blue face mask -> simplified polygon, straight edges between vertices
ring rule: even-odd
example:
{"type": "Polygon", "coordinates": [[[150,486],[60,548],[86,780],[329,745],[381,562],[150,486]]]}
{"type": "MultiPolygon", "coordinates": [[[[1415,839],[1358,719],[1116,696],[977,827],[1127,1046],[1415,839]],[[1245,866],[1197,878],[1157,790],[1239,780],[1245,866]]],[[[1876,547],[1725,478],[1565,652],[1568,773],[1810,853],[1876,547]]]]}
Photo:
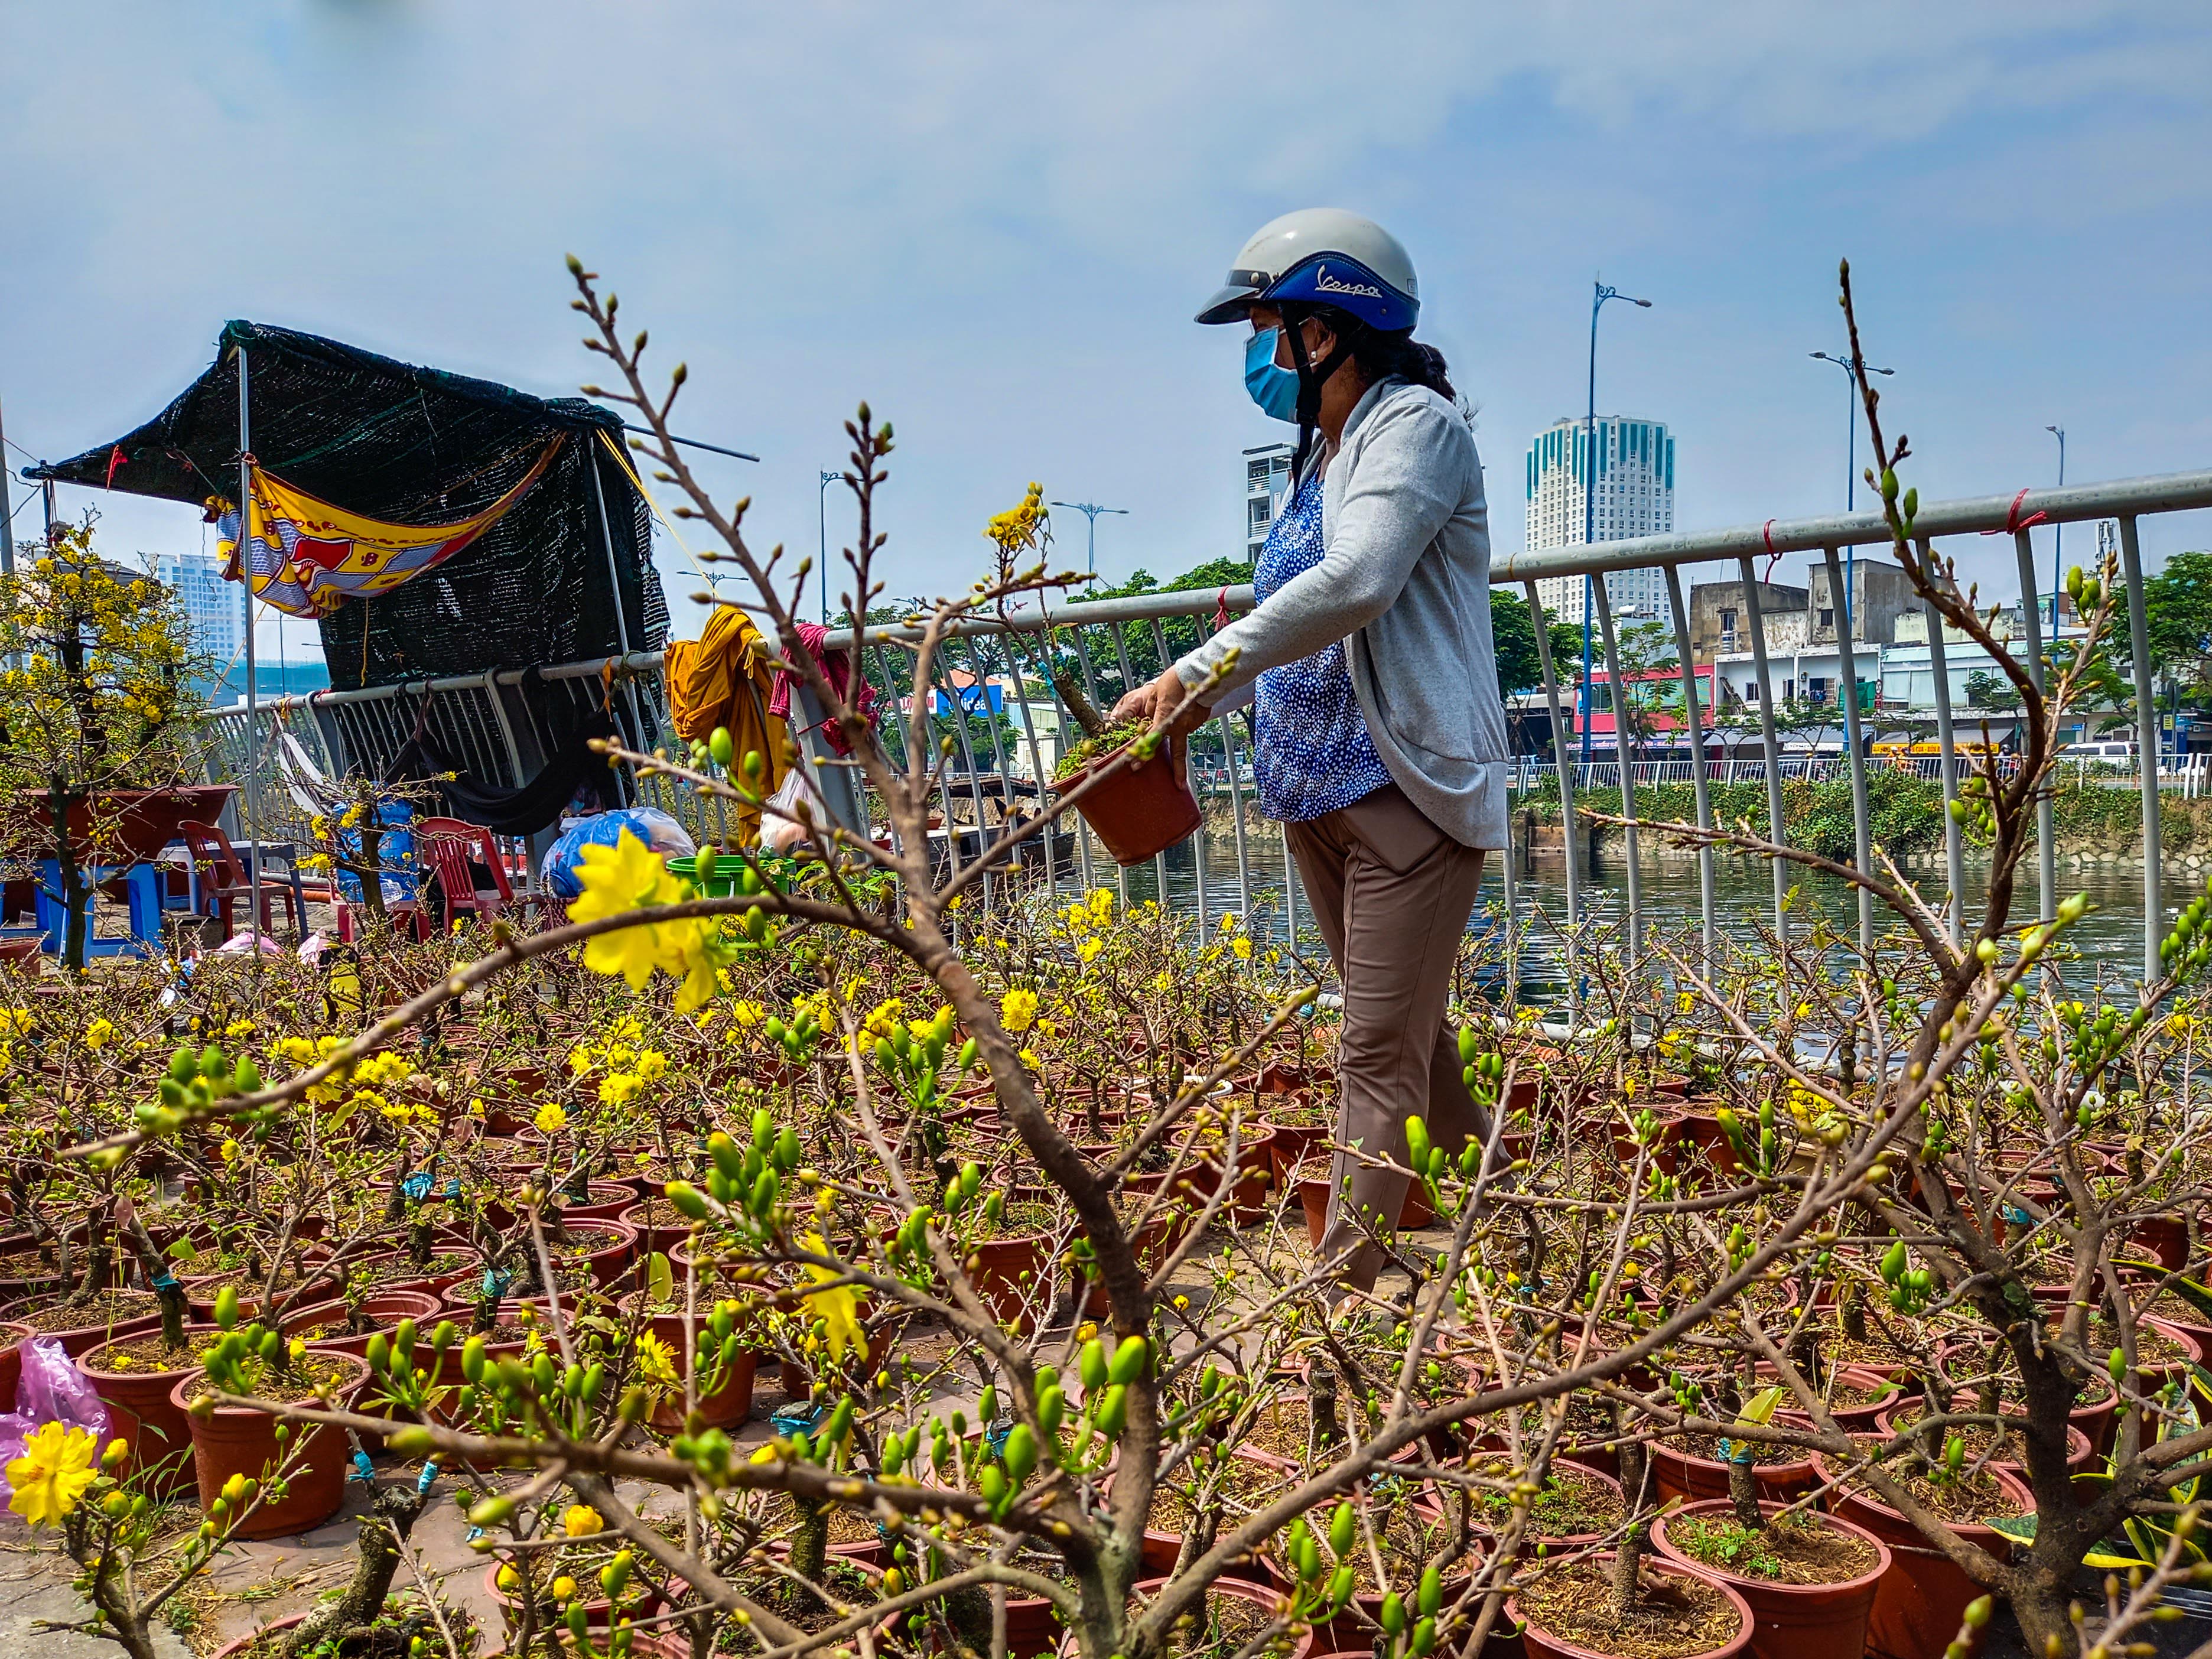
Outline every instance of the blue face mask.
{"type": "Polygon", "coordinates": [[[1279,367],[1273,361],[1281,331],[1279,327],[1259,331],[1248,343],[1244,375],[1247,390],[1255,404],[1269,416],[1287,422],[1296,422],[1300,381],[1296,373],[1279,367]]]}

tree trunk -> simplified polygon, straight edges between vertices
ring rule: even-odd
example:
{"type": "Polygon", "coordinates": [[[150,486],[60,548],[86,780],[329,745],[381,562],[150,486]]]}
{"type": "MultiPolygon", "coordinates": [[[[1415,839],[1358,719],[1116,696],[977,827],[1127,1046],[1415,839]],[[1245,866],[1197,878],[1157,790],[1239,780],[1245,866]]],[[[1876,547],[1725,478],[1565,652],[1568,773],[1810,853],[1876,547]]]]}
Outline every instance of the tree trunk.
{"type": "Polygon", "coordinates": [[[369,1626],[382,1608],[400,1559],[399,1541],[407,1537],[425,1502],[424,1497],[409,1488],[397,1486],[382,1491],[359,1524],[357,1562],[353,1579],[338,1600],[311,1613],[293,1632],[285,1649],[288,1659],[299,1659],[319,1644],[369,1626]]]}
{"type": "Polygon", "coordinates": [[[1106,729],[1107,722],[1088,699],[1078,674],[1061,662],[1051,662],[1047,668],[1048,676],[1063,703],[1087,737],[1096,737],[1106,729]]]}
{"type": "Polygon", "coordinates": [[[49,804],[55,832],[55,844],[64,915],[63,927],[63,961],[72,972],[82,973],[88,959],[88,918],[82,911],[87,887],[76,858],[67,823],[71,793],[57,782],[49,787],[49,804]]]}

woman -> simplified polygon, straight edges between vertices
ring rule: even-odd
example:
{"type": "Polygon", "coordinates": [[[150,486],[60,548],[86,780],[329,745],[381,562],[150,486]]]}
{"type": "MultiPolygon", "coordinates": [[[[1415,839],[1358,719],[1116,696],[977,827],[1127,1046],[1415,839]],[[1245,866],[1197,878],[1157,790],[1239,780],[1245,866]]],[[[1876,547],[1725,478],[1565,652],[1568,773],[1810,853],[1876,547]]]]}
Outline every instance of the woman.
{"type": "Polygon", "coordinates": [[[1115,713],[1186,732],[1252,686],[1257,744],[1254,771],[1262,811],[1280,821],[1344,988],[1338,1139],[1322,1261],[1339,1261],[1347,1286],[1370,1290],[1382,1259],[1361,1217],[1396,1218],[1408,1179],[1362,1164],[1349,1147],[1404,1162],[1406,1119],[1419,1114],[1447,1152],[1488,1133],[1443,1022],[1457,951],[1478,892],[1485,850],[1508,846],[1504,729],[1490,626],[1486,511],[1474,437],[1436,349],[1412,339],[1419,295],[1410,257],[1372,222],[1335,210],[1306,210],[1273,221],[1247,242],[1224,285],[1197,317],[1201,325],[1249,321],[1246,385],[1262,410],[1301,428],[1291,488],[1255,569],[1259,606],[1120,703],[1115,713]]]}

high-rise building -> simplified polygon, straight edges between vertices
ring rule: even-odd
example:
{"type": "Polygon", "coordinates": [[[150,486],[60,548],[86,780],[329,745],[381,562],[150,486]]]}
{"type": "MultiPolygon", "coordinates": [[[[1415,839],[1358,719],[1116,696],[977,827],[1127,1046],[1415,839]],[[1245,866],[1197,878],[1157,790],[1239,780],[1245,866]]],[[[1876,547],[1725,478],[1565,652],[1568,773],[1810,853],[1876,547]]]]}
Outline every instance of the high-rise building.
{"type": "MultiPolygon", "coordinates": [[[[1663,422],[1601,416],[1595,420],[1596,489],[1588,538],[1600,543],[1670,532],[1673,529],[1674,444],[1663,422]]],[[[1585,541],[1585,422],[1578,417],[1563,417],[1538,434],[1528,451],[1526,471],[1526,545],[1530,550],[1577,546],[1585,541]]],[[[1663,573],[1654,568],[1615,572],[1607,578],[1607,594],[1615,615],[1663,617],[1668,612],[1663,573]]],[[[1580,624],[1583,619],[1583,578],[1545,578],[1538,583],[1540,599],[1559,621],[1580,624]]]]}
{"type": "Polygon", "coordinates": [[[1295,447],[1285,442],[1245,449],[1247,561],[1255,562],[1289,483],[1289,473],[1295,447]]]}
{"type": "Polygon", "coordinates": [[[243,646],[242,586],[223,579],[224,560],[204,554],[160,554],[155,558],[155,577],[175,592],[187,617],[194,650],[213,659],[215,672],[220,673],[243,646]]]}

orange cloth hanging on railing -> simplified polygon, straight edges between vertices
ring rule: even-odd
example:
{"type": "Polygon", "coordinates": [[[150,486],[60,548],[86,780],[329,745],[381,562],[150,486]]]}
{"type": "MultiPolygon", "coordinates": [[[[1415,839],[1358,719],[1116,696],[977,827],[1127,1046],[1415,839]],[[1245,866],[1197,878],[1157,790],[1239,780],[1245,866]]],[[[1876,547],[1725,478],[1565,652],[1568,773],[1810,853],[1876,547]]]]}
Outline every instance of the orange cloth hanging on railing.
{"type": "MultiPolygon", "coordinates": [[[[773,793],[793,764],[794,752],[787,722],[769,714],[774,673],[767,662],[768,644],[749,617],[733,605],[717,606],[698,641],[673,641],[665,648],[664,673],[672,720],[678,736],[687,741],[706,740],[718,726],[731,731],[737,765],[749,751],[761,754],[766,771],[757,787],[763,796],[773,793]]],[[[744,844],[757,838],[761,817],[757,808],[737,805],[731,813],[744,844]]]]}

